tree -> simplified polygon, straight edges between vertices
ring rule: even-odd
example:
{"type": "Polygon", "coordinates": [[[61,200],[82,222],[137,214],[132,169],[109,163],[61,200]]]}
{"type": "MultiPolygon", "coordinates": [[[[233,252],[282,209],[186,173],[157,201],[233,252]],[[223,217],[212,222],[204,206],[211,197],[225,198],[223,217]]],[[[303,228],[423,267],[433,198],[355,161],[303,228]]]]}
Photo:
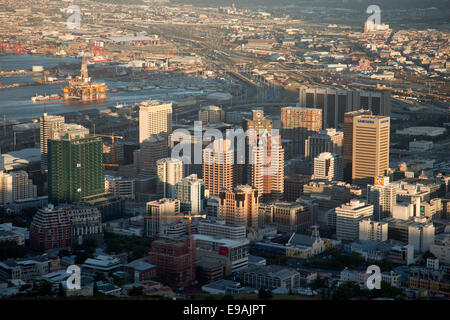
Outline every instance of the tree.
{"type": "Polygon", "coordinates": [[[18,245],[16,241],[4,241],[0,242],[0,261],[5,260],[11,258],[21,258],[26,255],[27,251],[27,250],[25,246],[18,245]]]}
{"type": "Polygon", "coordinates": [[[361,297],[363,296],[362,291],[359,285],[356,283],[348,281],[345,281],[337,287],[335,289],[332,296],[333,300],[348,300],[355,297],[361,297]]]}
{"type": "Polygon", "coordinates": [[[267,300],[272,298],[273,297],[273,293],[269,290],[264,288],[261,288],[258,292],[258,298],[261,300],[267,300]]]}
{"type": "Polygon", "coordinates": [[[66,293],[65,289],[62,284],[62,283],[59,284],[58,293],[58,297],[60,298],[64,298],[66,297],[66,293]]]}
{"type": "Polygon", "coordinates": [[[142,296],[143,294],[143,287],[141,286],[134,286],[136,287],[132,287],[129,291],[128,289],[128,295],[131,296],[142,296]]]}

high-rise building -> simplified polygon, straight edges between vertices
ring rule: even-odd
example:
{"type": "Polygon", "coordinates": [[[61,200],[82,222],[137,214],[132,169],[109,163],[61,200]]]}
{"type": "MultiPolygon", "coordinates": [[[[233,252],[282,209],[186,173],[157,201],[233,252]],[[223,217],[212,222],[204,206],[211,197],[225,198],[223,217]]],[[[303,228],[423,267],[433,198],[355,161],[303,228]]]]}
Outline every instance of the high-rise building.
{"type": "Polygon", "coordinates": [[[342,155],[343,149],[342,151],[343,145],[344,133],[333,128],[329,128],[324,130],[323,130],[318,134],[314,134],[308,138],[305,142],[305,158],[312,159],[318,155],[323,152],[328,152],[333,153],[338,155],[342,155]]]}
{"type": "Polygon", "coordinates": [[[82,201],[86,197],[104,193],[105,190],[104,169],[102,158],[102,140],[98,137],[71,138],[68,134],[57,140],[48,140],[48,165],[49,169],[48,186],[49,202],[54,204],[63,203],[69,203],[82,201]]]}
{"type": "Polygon", "coordinates": [[[40,140],[41,162],[41,171],[45,172],[48,168],[47,164],[48,150],[48,139],[53,139],[57,136],[64,131],[65,125],[65,121],[63,116],[54,116],[44,113],[40,120],[40,140]]]}
{"type": "Polygon", "coordinates": [[[272,120],[268,120],[264,119],[264,114],[262,110],[253,110],[253,120],[245,120],[244,127],[248,134],[247,138],[246,159],[246,167],[247,183],[251,185],[257,189],[262,201],[267,201],[282,198],[284,190],[284,150],[281,144],[281,136],[273,134],[272,127],[272,120]]]}
{"type": "Polygon", "coordinates": [[[157,268],[157,278],[164,284],[176,287],[189,287],[195,280],[195,250],[193,238],[188,238],[186,239],[177,240],[167,239],[158,239],[153,241],[149,255],[149,263],[155,265],[157,268]]]}
{"type": "Polygon", "coordinates": [[[157,101],[148,101],[142,102],[139,111],[139,142],[142,143],[146,139],[153,135],[159,135],[167,140],[172,131],[172,103],[161,103],[157,101]]]}
{"type": "Polygon", "coordinates": [[[236,168],[234,164],[234,158],[235,152],[231,148],[231,142],[228,140],[222,139],[218,139],[203,150],[203,180],[205,185],[205,189],[209,192],[210,195],[219,195],[219,192],[224,188],[231,190],[235,185],[236,177],[236,168]]]}
{"type": "Polygon", "coordinates": [[[221,122],[225,122],[225,111],[223,111],[220,107],[216,106],[207,106],[201,108],[198,113],[198,120],[202,122],[204,124],[208,124],[221,122]]]}
{"type": "Polygon", "coordinates": [[[153,135],[141,142],[140,146],[139,159],[139,170],[142,175],[152,175],[157,173],[157,161],[164,158],[168,158],[169,152],[167,142],[167,140],[161,136],[153,135]]]}
{"type": "Polygon", "coordinates": [[[364,219],[372,217],[373,213],[373,206],[359,200],[352,200],[348,203],[344,204],[339,207],[335,208],[336,218],[336,235],[339,240],[345,240],[354,241],[359,238],[359,222],[364,219]]]}
{"type": "Polygon", "coordinates": [[[359,241],[376,241],[383,242],[388,240],[388,222],[374,221],[369,218],[359,221],[359,241]]]}
{"type": "Polygon", "coordinates": [[[128,178],[124,177],[116,176],[105,175],[105,188],[106,192],[110,193],[116,196],[118,196],[132,200],[134,200],[136,196],[136,178],[128,178]]]}
{"type": "Polygon", "coordinates": [[[33,184],[31,179],[29,179],[28,173],[22,170],[18,171],[14,171],[7,173],[0,170],[0,204],[14,203],[15,201],[33,198],[37,198],[37,187],[33,184]]]}
{"type": "Polygon", "coordinates": [[[299,93],[299,101],[300,107],[313,108],[318,108],[322,110],[323,124],[323,128],[336,128],[344,123],[344,114],[359,109],[371,110],[374,115],[390,116],[391,108],[391,98],[390,91],[386,90],[370,91],[323,88],[301,86],[299,93]]]}
{"type": "Polygon", "coordinates": [[[219,195],[219,218],[226,221],[227,224],[236,225],[242,225],[251,228],[258,228],[258,215],[259,197],[257,189],[248,185],[239,185],[232,191],[229,189],[222,190],[219,195]]]}
{"type": "Polygon", "coordinates": [[[260,227],[267,226],[275,226],[279,232],[287,233],[298,232],[305,232],[313,224],[313,215],[310,209],[299,202],[293,202],[275,201],[268,204],[260,204],[259,209],[259,219],[260,227]]]}
{"type": "Polygon", "coordinates": [[[354,118],[361,115],[370,115],[373,113],[369,110],[360,109],[355,111],[345,113],[344,118],[344,132],[343,149],[344,171],[344,180],[347,182],[352,182],[352,176],[353,142],[354,118]]]}
{"type": "Polygon", "coordinates": [[[319,133],[322,128],[322,110],[313,108],[291,107],[285,107],[281,109],[281,122],[282,126],[281,131],[281,135],[283,139],[287,139],[292,141],[292,149],[290,153],[292,157],[305,155],[305,140],[310,136],[316,133],[319,133]]]}
{"type": "Polygon", "coordinates": [[[352,165],[352,180],[354,184],[364,185],[372,182],[375,177],[384,176],[389,168],[389,155],[390,133],[390,118],[384,116],[362,115],[353,118],[352,165]]]}
{"type": "Polygon", "coordinates": [[[47,208],[39,209],[33,218],[30,228],[30,245],[32,250],[43,251],[50,249],[70,247],[72,244],[72,229],[69,216],[66,210],[61,208],[57,209],[50,205],[47,208]]]}
{"type": "Polygon", "coordinates": [[[367,185],[367,202],[374,205],[374,218],[377,222],[384,218],[392,216],[396,202],[396,190],[389,182],[389,177],[375,177],[373,185],[367,185]]]}
{"type": "Polygon", "coordinates": [[[146,216],[144,219],[144,233],[146,237],[166,236],[170,235],[170,228],[179,223],[182,216],[180,213],[180,201],[176,199],[161,198],[161,199],[149,202],[146,205],[146,216]],[[174,216],[178,216],[179,214],[180,218],[174,218],[174,216]]]}
{"type": "Polygon", "coordinates": [[[423,217],[414,217],[414,223],[408,226],[408,244],[414,246],[414,251],[422,253],[429,251],[431,245],[433,245],[435,241],[435,228],[432,222],[427,219],[423,217]]]}
{"type": "Polygon", "coordinates": [[[313,178],[318,180],[339,181],[343,181],[343,161],[341,156],[331,153],[327,152],[323,152],[314,158],[313,172],[313,178]]]}
{"type": "Polygon", "coordinates": [[[238,241],[246,240],[246,227],[242,225],[232,225],[226,224],[225,220],[200,220],[198,226],[198,234],[203,235],[209,236],[217,238],[228,239],[238,241]]]}
{"type": "Polygon", "coordinates": [[[157,186],[157,192],[165,198],[176,198],[176,193],[175,186],[183,177],[183,164],[181,160],[169,158],[159,159],[156,163],[157,167],[157,175],[158,179],[157,186]]]}
{"type": "Polygon", "coordinates": [[[181,212],[190,212],[194,215],[203,213],[203,205],[205,197],[204,186],[203,182],[196,174],[192,174],[179,181],[176,185],[176,197],[180,202],[180,208],[181,212]]]}

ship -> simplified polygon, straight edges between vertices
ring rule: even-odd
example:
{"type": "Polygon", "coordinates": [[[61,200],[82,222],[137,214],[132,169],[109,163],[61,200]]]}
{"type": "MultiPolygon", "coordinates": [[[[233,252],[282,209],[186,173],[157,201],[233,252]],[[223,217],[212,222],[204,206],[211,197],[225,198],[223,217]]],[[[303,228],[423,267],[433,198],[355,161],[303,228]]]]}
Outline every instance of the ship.
{"type": "Polygon", "coordinates": [[[111,61],[111,59],[103,57],[104,56],[95,56],[87,61],[89,65],[94,64],[99,64],[109,62],[111,61]]]}
{"type": "Polygon", "coordinates": [[[32,102],[37,102],[53,100],[57,100],[61,99],[61,96],[57,94],[54,94],[47,96],[38,95],[36,94],[37,95],[31,98],[32,102]]]}
{"type": "Polygon", "coordinates": [[[83,56],[81,67],[81,75],[69,81],[68,86],[62,87],[64,101],[76,100],[84,102],[91,101],[99,101],[107,99],[107,87],[105,83],[100,83],[92,82],[88,74],[87,62],[87,58],[83,56]]]}

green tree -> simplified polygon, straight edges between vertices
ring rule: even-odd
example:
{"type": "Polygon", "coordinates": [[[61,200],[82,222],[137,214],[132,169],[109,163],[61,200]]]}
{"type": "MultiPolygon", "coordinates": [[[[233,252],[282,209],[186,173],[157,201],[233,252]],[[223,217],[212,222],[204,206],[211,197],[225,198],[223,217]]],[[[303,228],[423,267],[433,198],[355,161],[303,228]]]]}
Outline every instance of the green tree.
{"type": "Polygon", "coordinates": [[[141,286],[134,286],[136,287],[132,287],[129,291],[128,289],[128,295],[131,296],[142,296],[143,294],[143,287],[141,286]]]}
{"type": "Polygon", "coordinates": [[[260,288],[258,292],[258,298],[261,300],[267,300],[272,298],[273,297],[273,293],[269,290],[264,288],[260,288]]]}

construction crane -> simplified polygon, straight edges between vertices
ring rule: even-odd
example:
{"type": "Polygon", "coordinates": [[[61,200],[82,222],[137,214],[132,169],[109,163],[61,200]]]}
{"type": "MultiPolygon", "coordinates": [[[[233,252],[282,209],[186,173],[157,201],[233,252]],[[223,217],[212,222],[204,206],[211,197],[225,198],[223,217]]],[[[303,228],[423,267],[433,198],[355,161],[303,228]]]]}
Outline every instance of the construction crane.
{"type": "MultiPolygon", "coordinates": [[[[112,139],[111,152],[111,154],[114,154],[114,150],[115,138],[122,139],[124,138],[121,136],[114,135],[98,134],[94,134],[96,133],[90,135],[94,136],[110,138],[112,139]]],[[[111,167],[119,167],[119,164],[112,164],[104,163],[104,166],[111,167]]]]}
{"type": "MultiPolygon", "coordinates": [[[[191,214],[190,210],[187,215],[169,216],[164,215],[161,218],[175,218],[184,219],[188,219],[188,235],[191,236],[191,224],[192,218],[202,218],[204,219],[208,216],[206,215],[191,215],[191,214]]],[[[150,216],[143,216],[143,218],[160,218],[159,216],[158,217],[150,216]]]]}

